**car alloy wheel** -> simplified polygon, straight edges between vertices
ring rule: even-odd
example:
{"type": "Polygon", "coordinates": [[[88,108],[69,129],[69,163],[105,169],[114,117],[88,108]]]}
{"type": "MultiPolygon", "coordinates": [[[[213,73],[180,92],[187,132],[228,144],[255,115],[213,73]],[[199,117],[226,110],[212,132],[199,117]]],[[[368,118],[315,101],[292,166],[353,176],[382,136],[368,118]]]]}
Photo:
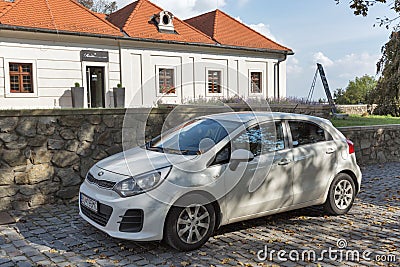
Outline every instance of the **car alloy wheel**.
{"type": "Polygon", "coordinates": [[[214,231],[216,224],[216,214],[214,206],[209,199],[199,194],[191,194],[183,197],[176,202],[167,215],[164,227],[164,240],[172,247],[181,251],[188,251],[198,249],[207,241],[214,231]]]}
{"type": "Polygon", "coordinates": [[[348,174],[344,173],[339,173],[333,180],[329,189],[328,196],[326,201],[324,207],[327,213],[334,215],[342,215],[348,212],[352,206],[355,198],[356,192],[355,185],[353,180],[348,174]]]}
{"type": "Polygon", "coordinates": [[[334,198],[336,206],[340,209],[343,210],[347,209],[351,204],[352,203],[354,194],[353,193],[353,188],[351,184],[348,180],[341,180],[336,186],[334,190],[334,198]]]}
{"type": "Polygon", "coordinates": [[[179,216],[177,223],[178,237],[184,242],[190,244],[194,244],[200,241],[205,237],[209,229],[210,225],[210,215],[205,207],[201,205],[192,205],[183,209],[179,216]]]}

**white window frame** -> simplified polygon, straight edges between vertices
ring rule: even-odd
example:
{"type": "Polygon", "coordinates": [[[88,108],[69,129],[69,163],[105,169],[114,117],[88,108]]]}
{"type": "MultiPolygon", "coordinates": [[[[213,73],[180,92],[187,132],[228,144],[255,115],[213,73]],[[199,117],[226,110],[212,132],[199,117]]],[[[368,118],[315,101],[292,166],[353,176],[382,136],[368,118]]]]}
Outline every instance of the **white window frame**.
{"type": "Polygon", "coordinates": [[[6,58],[5,60],[4,58],[5,82],[5,97],[10,98],[36,98],[39,96],[38,91],[39,91],[38,87],[37,76],[37,64],[36,60],[17,59],[13,58],[6,58]],[[9,65],[10,63],[31,64],[32,64],[32,80],[33,92],[31,93],[12,93],[10,89],[10,74],[9,65]]]}
{"type": "Polygon", "coordinates": [[[263,70],[259,69],[249,69],[248,72],[248,92],[249,96],[263,96],[266,89],[266,80],[265,73],[263,70]],[[251,73],[254,73],[252,72],[257,72],[261,73],[261,93],[253,93],[252,90],[252,86],[251,73]]]}
{"type": "Polygon", "coordinates": [[[225,89],[224,80],[224,69],[220,68],[216,68],[206,67],[205,70],[205,93],[206,97],[220,97],[224,96],[224,87],[225,89]],[[211,71],[217,71],[221,72],[221,93],[210,93],[208,90],[208,72],[211,71]]]}
{"type": "Polygon", "coordinates": [[[179,96],[177,94],[178,89],[177,86],[177,70],[176,66],[166,65],[156,65],[155,73],[156,79],[156,93],[157,97],[175,97],[179,96]],[[172,69],[174,72],[173,77],[174,81],[173,82],[175,89],[175,93],[164,94],[160,92],[159,74],[159,70],[161,69],[172,69]]]}

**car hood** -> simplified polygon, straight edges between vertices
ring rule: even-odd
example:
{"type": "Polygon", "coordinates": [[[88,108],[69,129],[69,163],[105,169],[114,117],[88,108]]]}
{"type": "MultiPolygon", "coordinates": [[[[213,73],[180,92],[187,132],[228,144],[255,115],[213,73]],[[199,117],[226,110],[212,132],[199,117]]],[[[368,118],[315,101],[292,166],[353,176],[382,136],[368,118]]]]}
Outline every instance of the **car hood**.
{"type": "Polygon", "coordinates": [[[145,149],[141,147],[136,147],[119,153],[106,158],[98,162],[96,166],[107,171],[125,176],[133,176],[137,175],[153,170],[173,165],[182,163],[193,159],[197,157],[196,155],[181,155],[169,154],[151,151],[145,149]]]}

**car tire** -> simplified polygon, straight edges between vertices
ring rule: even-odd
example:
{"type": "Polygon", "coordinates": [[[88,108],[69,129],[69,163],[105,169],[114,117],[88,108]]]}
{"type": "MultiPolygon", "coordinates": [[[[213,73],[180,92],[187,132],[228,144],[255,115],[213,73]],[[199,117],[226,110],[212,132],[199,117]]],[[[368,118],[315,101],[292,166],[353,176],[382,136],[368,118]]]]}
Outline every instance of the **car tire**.
{"type": "Polygon", "coordinates": [[[324,208],[327,213],[333,215],[342,215],[347,213],[351,208],[354,202],[356,194],[355,193],[355,185],[353,179],[348,175],[344,173],[339,173],[334,179],[330,187],[327,199],[324,205],[324,208]]]}
{"type": "Polygon", "coordinates": [[[207,242],[214,231],[216,220],[215,210],[212,204],[204,201],[193,201],[192,197],[192,202],[189,204],[174,206],[170,209],[165,222],[164,233],[164,239],[167,244],[180,251],[189,251],[197,249],[207,242]]]}

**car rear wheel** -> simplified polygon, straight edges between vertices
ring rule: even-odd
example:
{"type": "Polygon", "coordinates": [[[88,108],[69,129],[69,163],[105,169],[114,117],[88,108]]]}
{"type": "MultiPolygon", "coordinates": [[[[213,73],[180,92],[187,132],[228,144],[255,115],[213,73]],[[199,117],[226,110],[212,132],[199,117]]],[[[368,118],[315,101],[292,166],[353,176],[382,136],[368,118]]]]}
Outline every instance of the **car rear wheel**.
{"type": "Polygon", "coordinates": [[[355,196],[355,185],[353,179],[348,175],[344,173],[339,173],[334,179],[331,185],[329,190],[328,197],[325,204],[325,209],[329,214],[336,215],[341,215],[347,213],[351,208],[354,202],[355,196]]]}
{"type": "Polygon", "coordinates": [[[187,251],[198,249],[209,239],[214,230],[215,224],[215,210],[211,204],[193,204],[195,203],[182,207],[172,207],[167,217],[165,225],[165,241],[172,247],[178,250],[187,251]]]}

